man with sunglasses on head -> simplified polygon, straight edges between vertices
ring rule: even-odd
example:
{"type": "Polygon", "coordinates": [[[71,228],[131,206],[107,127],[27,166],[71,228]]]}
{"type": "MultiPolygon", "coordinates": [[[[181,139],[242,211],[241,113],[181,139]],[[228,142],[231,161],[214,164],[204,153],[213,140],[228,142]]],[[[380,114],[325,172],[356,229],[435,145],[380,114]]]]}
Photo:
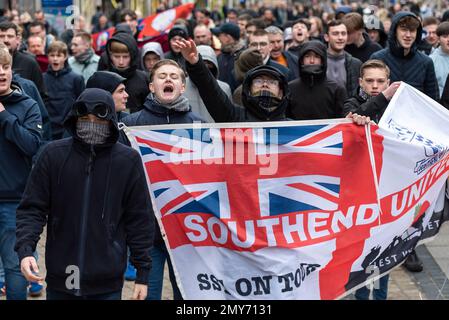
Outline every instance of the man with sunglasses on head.
{"type": "Polygon", "coordinates": [[[47,300],[120,300],[123,284],[123,276],[127,263],[127,245],[130,249],[131,261],[138,271],[132,299],[145,300],[151,263],[149,252],[153,243],[154,219],[144,171],[139,154],[131,148],[117,142],[119,132],[112,94],[102,89],[90,88],[84,91],[73,105],[64,123],[72,137],[52,142],[44,148],[32,171],[17,211],[17,240],[15,248],[18,254],[23,274],[28,281],[43,281],[32,253],[48,220],[46,242],[47,300]]]}

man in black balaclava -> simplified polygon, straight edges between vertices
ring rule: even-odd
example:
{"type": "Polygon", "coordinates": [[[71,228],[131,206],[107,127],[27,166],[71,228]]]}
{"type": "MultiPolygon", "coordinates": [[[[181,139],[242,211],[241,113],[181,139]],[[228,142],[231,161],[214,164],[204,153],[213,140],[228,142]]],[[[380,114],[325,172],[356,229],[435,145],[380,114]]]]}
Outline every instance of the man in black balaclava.
{"type": "Polygon", "coordinates": [[[269,66],[260,66],[253,69],[247,73],[242,85],[242,100],[243,106],[233,104],[224,92],[220,88],[216,80],[210,72],[197,50],[193,40],[180,40],[175,44],[180,50],[186,60],[186,68],[189,76],[197,87],[202,99],[210,114],[216,122],[255,121],[275,121],[286,120],[285,113],[288,103],[289,90],[287,82],[284,75],[274,68],[269,66]]]}
{"type": "Polygon", "coordinates": [[[17,238],[15,249],[21,262],[21,270],[28,281],[43,281],[33,254],[44,227],[48,223],[48,234],[46,246],[46,279],[48,300],[120,300],[123,286],[123,276],[127,263],[126,246],[130,248],[131,261],[138,271],[133,295],[134,299],[145,299],[151,263],[149,253],[153,242],[154,218],[142,161],[137,151],[117,142],[119,133],[113,99],[110,93],[102,89],[90,88],[84,91],[74,104],[64,124],[73,137],[52,142],[47,145],[33,168],[20,204],[17,210],[17,238]],[[77,266],[78,285],[67,285],[67,266],[77,266]]]}

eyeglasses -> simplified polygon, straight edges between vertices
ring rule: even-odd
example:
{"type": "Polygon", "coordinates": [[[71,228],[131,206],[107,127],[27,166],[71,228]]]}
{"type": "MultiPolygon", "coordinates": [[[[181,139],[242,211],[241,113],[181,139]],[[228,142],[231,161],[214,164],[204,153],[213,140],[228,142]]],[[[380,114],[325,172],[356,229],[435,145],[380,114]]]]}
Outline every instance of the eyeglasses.
{"type": "Polygon", "coordinates": [[[268,44],[267,42],[252,42],[251,44],[250,42],[250,47],[254,48],[258,48],[259,47],[263,48],[269,45],[268,44]]]}
{"type": "Polygon", "coordinates": [[[77,117],[83,117],[89,115],[87,114],[92,114],[101,119],[105,119],[108,117],[109,113],[109,108],[107,105],[103,104],[96,104],[90,111],[86,104],[82,102],[77,102],[74,108],[77,117]]]}
{"type": "Polygon", "coordinates": [[[264,83],[267,83],[268,86],[277,86],[279,85],[279,81],[274,79],[267,79],[257,78],[252,81],[252,83],[253,85],[259,87],[263,86],[264,83]]]}

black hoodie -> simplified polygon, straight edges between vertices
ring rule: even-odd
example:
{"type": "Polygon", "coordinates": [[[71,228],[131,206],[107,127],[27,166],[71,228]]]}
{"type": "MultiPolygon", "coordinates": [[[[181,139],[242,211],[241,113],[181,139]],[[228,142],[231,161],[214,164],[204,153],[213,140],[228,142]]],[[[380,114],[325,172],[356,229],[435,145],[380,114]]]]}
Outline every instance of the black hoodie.
{"type": "Polygon", "coordinates": [[[136,41],[130,34],[123,32],[119,32],[109,39],[106,46],[106,70],[117,73],[126,79],[125,84],[129,96],[127,106],[131,113],[141,110],[146,97],[149,92],[149,77],[144,71],[138,70],[140,58],[138,46],[136,41]],[[116,41],[126,45],[130,53],[131,59],[130,66],[125,70],[118,70],[112,63],[110,55],[110,46],[112,41],[116,41]]]}
{"type": "Polygon", "coordinates": [[[104,144],[92,146],[85,143],[76,135],[77,118],[73,108],[65,122],[67,129],[72,132],[73,137],[52,142],[45,147],[38,159],[31,173],[21,202],[17,210],[17,240],[15,248],[20,260],[33,254],[44,226],[48,221],[46,245],[46,264],[47,274],[46,281],[49,289],[63,292],[78,296],[102,294],[121,290],[124,281],[123,276],[127,263],[127,245],[131,250],[130,260],[137,270],[137,284],[147,284],[151,265],[149,253],[153,242],[154,220],[149,193],[141,158],[137,151],[117,142],[118,130],[112,97],[108,91],[93,88],[85,90],[77,101],[85,103],[90,110],[98,103],[109,105],[109,114],[107,118],[110,122],[112,134],[104,144]],[[79,268],[80,288],[67,288],[66,283],[68,266],[75,266],[79,268]]]}
{"type": "Polygon", "coordinates": [[[290,104],[287,112],[287,116],[293,119],[298,120],[328,119],[342,117],[343,104],[346,98],[346,89],[337,83],[326,78],[327,66],[327,49],[325,45],[318,41],[314,40],[306,43],[302,46],[299,52],[299,70],[300,78],[294,80],[289,83],[289,87],[291,94],[290,104]],[[302,65],[303,56],[309,51],[313,51],[321,57],[322,65],[313,68],[302,65]]]}

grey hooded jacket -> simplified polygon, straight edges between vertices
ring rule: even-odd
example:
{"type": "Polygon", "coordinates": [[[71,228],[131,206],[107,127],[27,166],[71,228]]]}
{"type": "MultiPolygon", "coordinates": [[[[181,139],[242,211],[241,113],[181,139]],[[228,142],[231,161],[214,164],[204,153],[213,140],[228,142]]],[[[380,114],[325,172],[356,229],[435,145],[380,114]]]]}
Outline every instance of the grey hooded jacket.
{"type": "MultiPolygon", "coordinates": [[[[187,78],[186,85],[186,89],[183,95],[188,99],[193,112],[199,115],[209,123],[215,122],[214,120],[208,111],[201,97],[197,88],[190,78],[187,78]]],[[[216,74],[214,74],[214,78],[218,78],[218,62],[214,50],[209,46],[201,45],[197,47],[198,52],[202,57],[204,61],[209,61],[213,63],[216,68],[216,74]]],[[[218,80],[217,81],[220,87],[223,90],[230,100],[232,100],[232,93],[230,88],[228,84],[222,81],[218,80]]]]}
{"type": "Polygon", "coordinates": [[[142,65],[145,69],[145,62],[144,64],[145,55],[150,52],[154,53],[158,55],[160,59],[164,59],[165,58],[163,50],[161,44],[157,42],[148,42],[143,46],[142,51],[141,59],[142,61],[142,65]]]}

